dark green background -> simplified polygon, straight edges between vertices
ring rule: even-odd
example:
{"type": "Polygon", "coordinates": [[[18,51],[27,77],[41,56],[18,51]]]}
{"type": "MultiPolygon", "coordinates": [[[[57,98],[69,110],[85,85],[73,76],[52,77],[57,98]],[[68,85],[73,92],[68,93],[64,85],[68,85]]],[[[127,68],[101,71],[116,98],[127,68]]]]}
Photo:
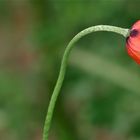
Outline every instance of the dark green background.
{"type": "MultiPolygon", "coordinates": [[[[140,0],[0,0],[0,140],[41,140],[42,136],[42,131],[49,100],[56,82],[60,66],[62,56],[66,46],[75,34],[84,29],[91,26],[101,24],[108,24],[126,28],[130,28],[132,24],[140,18],[140,0]]],[[[127,54],[125,47],[126,40],[121,36],[113,33],[103,32],[97,32],[89,35],[80,40],[72,51],[68,66],[66,77],[55,109],[49,140],[126,140],[133,140],[140,139],[140,66],[135,63],[127,54]]]]}

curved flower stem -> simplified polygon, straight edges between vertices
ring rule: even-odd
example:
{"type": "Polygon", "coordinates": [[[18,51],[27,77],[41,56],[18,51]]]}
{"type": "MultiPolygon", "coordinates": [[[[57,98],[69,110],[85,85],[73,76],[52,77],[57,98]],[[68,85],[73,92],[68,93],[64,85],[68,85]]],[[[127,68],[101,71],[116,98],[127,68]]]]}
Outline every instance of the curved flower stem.
{"type": "Polygon", "coordinates": [[[65,50],[62,60],[61,64],[60,71],[57,82],[56,83],[51,99],[49,105],[47,114],[44,126],[43,136],[43,140],[48,140],[48,135],[50,127],[53,114],[55,105],[56,103],[57,98],[59,94],[60,89],[61,89],[65,74],[66,70],[67,62],[69,55],[72,49],[74,44],[81,38],[84,36],[93,32],[102,31],[114,32],[122,35],[126,38],[129,34],[129,29],[126,29],[118,27],[106,25],[98,25],[96,26],[90,27],[78,33],[69,43],[65,50]]]}

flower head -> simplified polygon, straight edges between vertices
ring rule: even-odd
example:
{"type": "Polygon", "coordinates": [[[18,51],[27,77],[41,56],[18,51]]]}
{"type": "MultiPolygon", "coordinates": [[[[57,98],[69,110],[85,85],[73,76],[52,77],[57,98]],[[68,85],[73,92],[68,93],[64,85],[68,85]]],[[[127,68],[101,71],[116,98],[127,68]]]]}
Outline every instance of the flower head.
{"type": "Polygon", "coordinates": [[[134,24],[130,30],[130,35],[128,36],[126,45],[127,51],[130,57],[139,64],[140,64],[140,20],[139,20],[135,23],[134,24]]]}

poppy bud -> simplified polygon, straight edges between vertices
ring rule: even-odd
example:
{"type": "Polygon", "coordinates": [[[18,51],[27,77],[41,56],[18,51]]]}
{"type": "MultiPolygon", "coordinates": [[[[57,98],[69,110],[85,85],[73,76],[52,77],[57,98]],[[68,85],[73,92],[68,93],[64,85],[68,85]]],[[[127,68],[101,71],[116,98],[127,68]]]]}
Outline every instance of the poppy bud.
{"type": "Polygon", "coordinates": [[[126,46],[127,51],[130,57],[139,64],[140,64],[140,20],[138,20],[132,27],[130,30],[130,33],[127,39],[126,46]]]}

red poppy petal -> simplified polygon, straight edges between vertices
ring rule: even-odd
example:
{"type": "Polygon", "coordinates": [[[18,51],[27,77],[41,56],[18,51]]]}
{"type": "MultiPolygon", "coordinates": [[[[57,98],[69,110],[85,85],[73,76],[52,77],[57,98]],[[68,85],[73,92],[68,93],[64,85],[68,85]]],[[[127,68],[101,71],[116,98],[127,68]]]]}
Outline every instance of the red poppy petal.
{"type": "Polygon", "coordinates": [[[132,27],[132,29],[140,29],[140,20],[139,20],[136,22],[135,23],[132,27]]]}
{"type": "Polygon", "coordinates": [[[140,63],[140,20],[138,20],[132,27],[130,31],[130,36],[128,37],[126,45],[127,51],[130,57],[135,60],[139,65],[140,63]]]}
{"type": "Polygon", "coordinates": [[[140,40],[134,40],[130,38],[127,40],[127,47],[129,44],[129,48],[130,47],[134,50],[138,52],[140,52],[140,40]]]}
{"type": "Polygon", "coordinates": [[[140,53],[137,52],[130,47],[127,47],[127,51],[130,57],[134,60],[139,64],[140,64],[140,53]]]}

